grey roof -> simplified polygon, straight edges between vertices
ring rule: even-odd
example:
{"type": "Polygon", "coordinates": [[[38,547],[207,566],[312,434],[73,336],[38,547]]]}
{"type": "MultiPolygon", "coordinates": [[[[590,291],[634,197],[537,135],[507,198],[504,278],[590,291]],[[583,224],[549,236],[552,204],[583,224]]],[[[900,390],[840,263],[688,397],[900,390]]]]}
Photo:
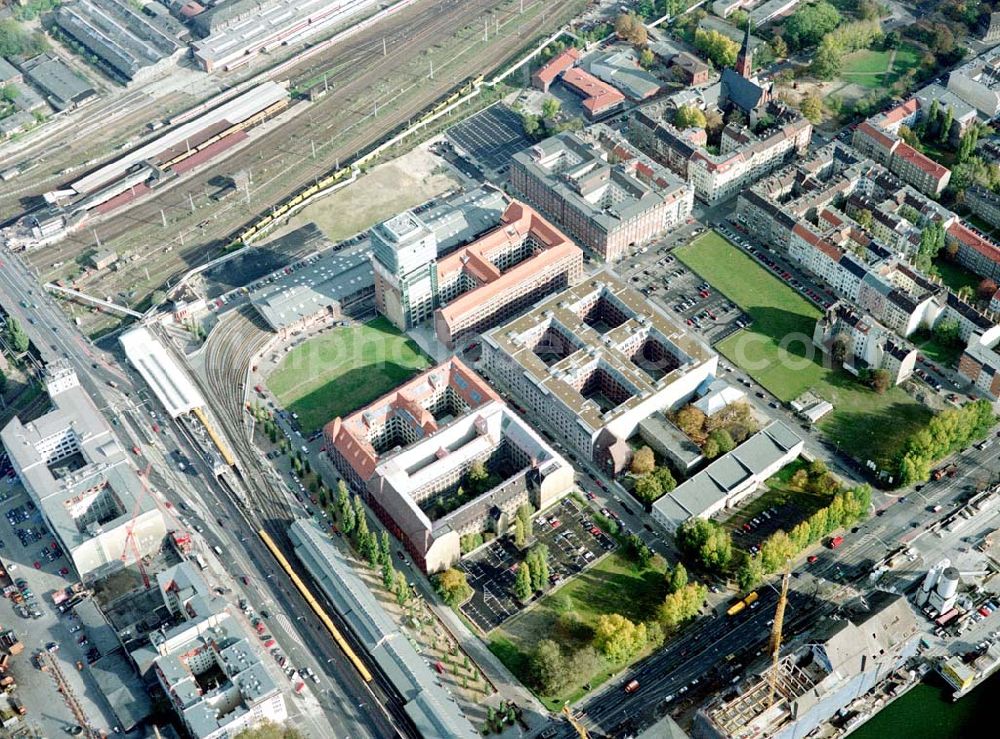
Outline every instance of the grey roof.
{"type": "Polygon", "coordinates": [[[17,95],[12,103],[20,110],[30,112],[47,106],[44,100],[33,88],[23,82],[14,82],[12,84],[16,91],[17,95]]]}
{"type": "Polygon", "coordinates": [[[130,80],[143,68],[154,64],[172,55],[182,47],[163,18],[149,16],[132,8],[125,0],[77,0],[59,7],[54,17],[61,29],[74,38],[123,78],[130,80]]]}
{"type": "Polygon", "coordinates": [[[589,60],[589,71],[600,79],[615,87],[632,99],[641,100],[649,97],[659,91],[662,85],[659,79],[639,66],[635,53],[630,49],[616,50],[601,54],[589,60]]]}
{"type": "Polygon", "coordinates": [[[0,119],[0,134],[7,135],[15,133],[34,123],[35,119],[34,115],[26,111],[18,111],[10,115],[0,119]]]}
{"type": "Polygon", "coordinates": [[[499,225],[501,218],[509,203],[507,196],[501,190],[489,185],[459,193],[425,210],[415,209],[423,222],[434,234],[437,241],[438,256],[443,255],[473,240],[478,236],[499,225]]]}
{"type": "Polygon", "coordinates": [[[21,72],[11,64],[4,58],[0,56],[0,83],[7,83],[21,77],[21,72]]]}
{"type": "Polygon", "coordinates": [[[672,492],[659,499],[654,505],[663,517],[677,525],[690,518],[703,515],[732,493],[744,487],[749,480],[760,484],[759,476],[803,441],[795,432],[781,421],[775,421],[766,428],[754,435],[740,446],[718,459],[701,472],[680,485],[672,492]]]}
{"type": "Polygon", "coordinates": [[[103,654],[108,654],[121,646],[120,642],[114,629],[109,623],[93,598],[88,598],[74,608],[74,612],[79,619],[91,644],[103,654]]]}
{"type": "Polygon", "coordinates": [[[464,715],[450,694],[440,683],[437,675],[411,645],[380,606],[372,594],[322,530],[310,520],[295,520],[288,531],[297,555],[352,628],[357,624],[361,630],[359,634],[372,656],[407,702],[404,708],[424,737],[478,737],[478,732],[464,715]]]}
{"type": "Polygon", "coordinates": [[[639,422],[640,433],[643,439],[652,439],[654,443],[667,450],[670,455],[686,463],[689,468],[703,458],[701,450],[692,440],[671,422],[663,413],[658,411],[639,422]]]}
{"type": "Polygon", "coordinates": [[[118,648],[88,666],[89,675],[94,679],[113,711],[120,727],[127,732],[153,714],[152,701],[142,682],[137,677],[133,666],[122,649],[118,648]]]}
{"type": "Polygon", "coordinates": [[[728,67],[722,71],[721,83],[723,91],[723,98],[747,113],[757,108],[760,104],[764,95],[764,90],[754,82],[743,77],[733,69],[728,67]]]}
{"type": "Polygon", "coordinates": [[[42,54],[24,63],[23,67],[26,78],[47,94],[49,102],[55,107],[60,110],[82,102],[91,97],[96,96],[96,92],[87,81],[71,69],[61,60],[51,54],[42,54]]]}
{"type": "Polygon", "coordinates": [[[374,291],[374,273],[369,256],[370,243],[366,240],[342,250],[332,249],[309,258],[304,266],[281,275],[277,280],[250,293],[250,302],[275,330],[290,325],[350,298],[356,298],[363,293],[374,291]]]}

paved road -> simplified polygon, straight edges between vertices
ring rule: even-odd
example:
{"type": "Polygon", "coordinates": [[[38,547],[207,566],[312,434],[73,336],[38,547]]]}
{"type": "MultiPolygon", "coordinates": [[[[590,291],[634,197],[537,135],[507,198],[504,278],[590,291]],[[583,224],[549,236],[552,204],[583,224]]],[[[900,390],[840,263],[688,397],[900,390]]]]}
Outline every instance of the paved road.
{"type": "MultiPolygon", "coordinates": [[[[188,500],[200,500],[204,511],[219,511],[215,523],[209,515],[204,520],[210,529],[205,541],[220,545],[243,571],[260,573],[249,596],[251,602],[274,602],[278,611],[289,614],[296,626],[293,634],[275,634],[297,666],[311,666],[322,678],[322,703],[328,725],[315,725],[316,737],[387,737],[395,734],[371,703],[371,693],[357,685],[358,677],[339,673],[334,663],[342,657],[330,640],[318,632],[319,625],[312,611],[291,588],[255,534],[201,461],[201,451],[178,425],[164,425],[172,434],[157,439],[156,448],[129,434],[129,426],[113,427],[124,449],[138,444],[149,461],[156,463],[153,479],[175,507],[188,500]],[[171,472],[166,456],[176,449],[195,462],[200,474],[195,484],[171,472]],[[296,656],[297,644],[309,645],[296,656]],[[217,526],[225,518],[226,526],[217,526]]],[[[94,345],[81,334],[16,255],[4,254],[0,277],[0,303],[9,314],[17,318],[46,363],[61,359],[73,365],[84,388],[109,418],[119,418],[122,409],[143,401],[142,381],[116,366],[120,359],[94,345]],[[114,380],[116,389],[106,384],[114,380]]],[[[134,414],[142,421],[145,411],[134,414]]],[[[294,712],[297,708],[290,700],[289,709],[294,712]]]]}

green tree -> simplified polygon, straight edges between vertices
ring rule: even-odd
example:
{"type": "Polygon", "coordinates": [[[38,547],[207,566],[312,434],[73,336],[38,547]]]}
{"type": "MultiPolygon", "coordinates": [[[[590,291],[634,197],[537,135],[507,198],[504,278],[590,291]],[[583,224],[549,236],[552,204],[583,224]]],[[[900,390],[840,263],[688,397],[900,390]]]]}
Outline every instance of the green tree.
{"type": "Polygon", "coordinates": [[[546,97],[542,103],[541,110],[543,119],[550,122],[556,118],[561,109],[561,103],[557,98],[551,97],[546,97]]]}
{"type": "Polygon", "coordinates": [[[652,472],[655,467],[655,456],[652,450],[649,446],[642,446],[634,453],[631,461],[630,470],[633,474],[640,475],[644,475],[652,472]]]}
{"type": "Polygon", "coordinates": [[[523,113],[521,117],[521,121],[524,132],[529,138],[534,138],[539,131],[541,124],[540,118],[536,115],[528,113],[523,113]]]}
{"type": "Polygon", "coordinates": [[[668,589],[670,593],[675,593],[685,587],[688,583],[688,574],[686,569],[682,563],[678,563],[673,569],[669,577],[668,589]]]}
{"type": "Polygon", "coordinates": [[[645,46],[648,41],[648,33],[641,19],[634,13],[623,13],[616,18],[615,25],[615,30],[618,36],[636,46],[645,46]]]}
{"type": "Polygon", "coordinates": [[[813,75],[819,79],[824,80],[830,80],[839,75],[842,69],[842,53],[833,43],[823,42],[814,55],[810,66],[810,70],[813,75]]]}
{"type": "Polygon", "coordinates": [[[29,339],[23,328],[17,319],[10,315],[7,322],[7,338],[14,352],[21,354],[27,351],[30,343],[29,339]]]}
{"type": "Polygon", "coordinates": [[[639,64],[645,69],[649,69],[655,64],[655,56],[653,52],[648,48],[643,48],[639,55],[639,64]]]}
{"type": "Polygon", "coordinates": [[[18,94],[17,88],[11,83],[0,88],[0,97],[4,102],[11,103],[17,98],[18,94]]]}
{"type": "Polygon", "coordinates": [[[567,661],[558,644],[550,639],[543,639],[532,653],[529,666],[530,680],[533,686],[543,694],[550,695],[557,693],[566,685],[572,674],[567,668],[567,661]]]}
{"type": "Polygon", "coordinates": [[[465,573],[454,568],[450,568],[433,577],[435,588],[446,604],[453,607],[462,603],[471,596],[472,590],[468,583],[465,573]]]}
{"type": "Polygon", "coordinates": [[[702,585],[695,583],[688,583],[681,588],[667,595],[658,610],[658,619],[664,629],[671,630],[680,624],[696,615],[704,603],[706,595],[706,588],[702,585]]]}
{"type": "Polygon", "coordinates": [[[391,544],[389,536],[387,532],[384,529],[381,534],[380,543],[380,560],[384,563],[391,563],[392,561],[391,544]]]}
{"type": "Polygon", "coordinates": [[[827,34],[835,29],[842,21],[841,15],[832,4],[822,1],[798,6],[796,10],[784,23],[782,35],[789,46],[795,49],[800,49],[816,45],[827,34]]]}
{"type": "Polygon", "coordinates": [[[960,326],[957,319],[941,319],[933,329],[935,338],[940,342],[947,345],[957,345],[961,343],[960,326]]]}
{"type": "Polygon", "coordinates": [[[804,96],[801,100],[799,107],[803,115],[810,121],[815,124],[821,122],[823,117],[823,104],[821,96],[815,91],[804,96]]]}
{"type": "Polygon", "coordinates": [[[700,28],[695,31],[694,38],[694,46],[700,51],[718,68],[731,67],[735,64],[740,48],[739,44],[720,32],[713,30],[705,30],[700,28]]]}
{"type": "MultiPolygon", "coordinates": [[[[410,594],[410,590],[405,575],[401,572],[396,572],[396,580],[394,588],[397,604],[401,607],[405,605],[409,598],[410,594]]],[[[469,594],[471,594],[471,587],[469,590],[469,594]]]]}
{"type": "Polygon", "coordinates": [[[550,573],[548,561],[549,559],[549,551],[547,545],[543,544],[538,544],[531,549],[524,561],[530,565],[532,586],[535,591],[544,591],[547,587],[550,573]]]}
{"type": "Polygon", "coordinates": [[[6,393],[8,389],[8,379],[5,373],[0,369],[0,398],[2,398],[6,393]]]}
{"type": "Polygon", "coordinates": [[[772,53],[776,59],[785,59],[788,55],[789,51],[788,46],[783,37],[779,35],[775,35],[768,42],[771,48],[772,53]]]}
{"type": "Polygon", "coordinates": [[[534,591],[532,584],[532,575],[530,565],[526,561],[519,564],[515,576],[515,580],[513,588],[513,592],[518,601],[525,602],[529,600],[534,591]]]}
{"type": "Polygon", "coordinates": [[[743,561],[736,570],[736,581],[739,588],[743,591],[748,591],[754,589],[763,579],[766,574],[760,553],[752,556],[744,556],[743,561]]]}
{"type": "Polygon", "coordinates": [[[871,374],[871,380],[872,388],[879,394],[885,394],[892,385],[892,380],[889,371],[885,369],[880,368],[874,370],[871,374]]]}
{"type": "Polygon", "coordinates": [[[708,442],[714,442],[718,448],[718,452],[715,456],[719,456],[733,450],[736,446],[734,441],[728,430],[720,428],[712,431],[708,437],[708,442]]]}
{"type": "Polygon", "coordinates": [[[651,473],[642,476],[635,481],[634,488],[635,496],[641,501],[647,503],[651,503],[661,497],[664,493],[662,486],[656,476],[651,473]]]}
{"type": "Polygon", "coordinates": [[[940,129],[940,139],[942,142],[946,142],[950,139],[952,126],[954,119],[954,109],[950,104],[945,112],[940,129]]]}
{"type": "Polygon", "coordinates": [[[698,108],[692,105],[682,105],[677,110],[674,116],[674,125],[681,130],[693,127],[705,129],[706,125],[706,118],[703,112],[698,108]]]}
{"type": "Polygon", "coordinates": [[[382,565],[382,573],[383,585],[387,590],[391,591],[395,583],[396,577],[396,573],[391,561],[385,561],[382,565]]]}
{"type": "Polygon", "coordinates": [[[594,647],[613,663],[620,663],[630,659],[646,646],[646,628],[644,623],[636,624],[618,613],[612,614],[603,614],[598,617],[594,630],[594,647]]]}

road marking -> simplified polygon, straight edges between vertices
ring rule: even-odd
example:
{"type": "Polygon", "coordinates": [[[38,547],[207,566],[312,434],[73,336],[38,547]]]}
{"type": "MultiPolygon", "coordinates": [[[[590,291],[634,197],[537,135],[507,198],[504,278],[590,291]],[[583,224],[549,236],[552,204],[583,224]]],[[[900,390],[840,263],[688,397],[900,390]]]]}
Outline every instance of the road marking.
{"type": "Polygon", "coordinates": [[[279,625],[293,641],[304,648],[304,644],[287,615],[280,613],[275,615],[275,618],[279,625]]]}

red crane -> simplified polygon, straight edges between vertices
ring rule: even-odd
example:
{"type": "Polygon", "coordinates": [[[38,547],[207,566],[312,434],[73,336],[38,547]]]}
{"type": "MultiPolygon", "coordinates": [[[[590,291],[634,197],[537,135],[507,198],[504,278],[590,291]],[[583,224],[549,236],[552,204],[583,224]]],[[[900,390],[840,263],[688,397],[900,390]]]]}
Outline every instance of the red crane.
{"type": "MultiPolygon", "coordinates": [[[[134,509],[132,515],[128,528],[125,545],[120,559],[124,564],[127,560],[129,548],[131,547],[133,553],[146,590],[150,589],[150,580],[143,563],[134,534],[135,523],[139,512],[139,505],[141,501],[141,497],[137,496],[134,509]]],[[[147,478],[151,468],[151,463],[148,463],[144,471],[139,472],[141,484],[145,493],[150,493],[145,478],[147,478]]]]}

